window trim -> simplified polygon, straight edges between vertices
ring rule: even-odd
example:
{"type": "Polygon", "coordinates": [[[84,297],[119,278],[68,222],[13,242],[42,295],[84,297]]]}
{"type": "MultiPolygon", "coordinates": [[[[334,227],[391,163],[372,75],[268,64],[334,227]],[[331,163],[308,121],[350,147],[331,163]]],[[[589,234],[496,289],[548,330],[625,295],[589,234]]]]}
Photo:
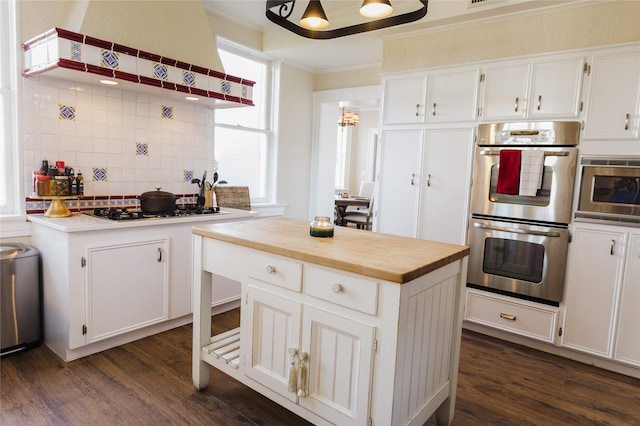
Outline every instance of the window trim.
{"type": "MultiPolygon", "coordinates": [[[[275,95],[276,92],[275,87],[277,75],[277,64],[269,57],[259,52],[225,38],[218,36],[216,40],[218,49],[251,59],[265,64],[267,68],[266,77],[268,84],[264,89],[264,113],[266,116],[264,119],[264,128],[257,128],[238,125],[227,124],[215,122],[213,126],[221,128],[251,132],[264,134],[267,142],[267,154],[268,168],[266,172],[267,181],[266,186],[266,196],[258,198],[252,196],[251,200],[252,204],[274,204],[276,199],[277,154],[277,144],[275,135],[273,131],[275,122],[273,113],[276,102],[275,95]]],[[[213,154],[215,157],[215,139],[214,144],[213,154]]]]}

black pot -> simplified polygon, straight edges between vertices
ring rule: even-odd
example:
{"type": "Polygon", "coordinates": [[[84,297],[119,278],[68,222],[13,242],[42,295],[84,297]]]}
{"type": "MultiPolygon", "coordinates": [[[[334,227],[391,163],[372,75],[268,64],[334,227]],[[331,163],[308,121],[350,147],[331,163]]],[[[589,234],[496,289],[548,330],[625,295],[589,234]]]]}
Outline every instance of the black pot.
{"type": "Polygon", "coordinates": [[[162,191],[159,188],[155,191],[149,191],[142,194],[138,197],[140,201],[141,210],[145,213],[166,213],[174,211],[176,209],[175,205],[177,197],[173,194],[168,192],[162,191]]]}

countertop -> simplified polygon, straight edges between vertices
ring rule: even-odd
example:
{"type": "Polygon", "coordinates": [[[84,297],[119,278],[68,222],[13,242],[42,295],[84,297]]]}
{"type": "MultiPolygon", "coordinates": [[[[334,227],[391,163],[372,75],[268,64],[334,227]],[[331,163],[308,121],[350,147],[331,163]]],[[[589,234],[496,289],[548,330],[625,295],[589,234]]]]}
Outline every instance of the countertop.
{"type": "Polygon", "coordinates": [[[279,217],[259,220],[215,224],[197,225],[191,229],[194,234],[272,253],[337,269],[398,283],[405,283],[469,255],[469,247],[391,235],[337,226],[332,238],[310,237],[309,232],[309,222],[279,217]]]}
{"type": "Polygon", "coordinates": [[[257,212],[227,208],[224,208],[221,213],[205,215],[195,215],[178,217],[156,218],[116,221],[92,216],[80,213],[75,213],[71,216],[62,218],[49,218],[41,214],[28,215],[28,221],[60,231],[69,233],[145,227],[154,226],[163,226],[188,223],[192,223],[196,224],[204,222],[224,222],[234,220],[240,220],[252,217],[257,216],[257,212]]]}

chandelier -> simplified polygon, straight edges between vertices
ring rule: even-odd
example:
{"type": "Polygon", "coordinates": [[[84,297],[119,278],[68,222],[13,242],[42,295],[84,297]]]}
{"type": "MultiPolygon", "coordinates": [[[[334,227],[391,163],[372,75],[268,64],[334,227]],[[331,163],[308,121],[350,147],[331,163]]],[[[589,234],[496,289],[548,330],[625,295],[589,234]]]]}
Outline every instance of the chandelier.
{"type": "Polygon", "coordinates": [[[331,29],[323,30],[331,25],[325,13],[320,0],[309,0],[308,4],[298,23],[289,20],[293,13],[296,0],[266,0],[266,17],[272,22],[300,36],[313,39],[331,39],[394,26],[416,21],[424,17],[427,12],[428,0],[415,0],[420,4],[419,8],[410,12],[392,16],[393,8],[389,0],[364,0],[359,11],[362,16],[373,19],[362,23],[331,29]]]}
{"type": "Polygon", "coordinates": [[[342,127],[349,126],[356,126],[359,121],[359,114],[346,111],[342,107],[342,113],[339,120],[338,125],[342,127]]]}

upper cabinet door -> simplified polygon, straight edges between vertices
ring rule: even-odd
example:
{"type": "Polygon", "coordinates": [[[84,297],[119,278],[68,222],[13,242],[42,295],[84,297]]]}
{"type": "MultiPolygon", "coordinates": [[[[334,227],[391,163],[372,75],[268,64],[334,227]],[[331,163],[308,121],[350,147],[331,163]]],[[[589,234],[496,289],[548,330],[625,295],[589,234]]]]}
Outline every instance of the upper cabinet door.
{"type": "Polygon", "coordinates": [[[483,121],[491,121],[521,119],[525,117],[526,111],[526,100],[528,85],[528,79],[530,68],[529,64],[502,64],[488,67],[485,72],[483,121]]]}
{"type": "Polygon", "coordinates": [[[390,124],[423,123],[425,120],[425,105],[427,85],[427,79],[426,74],[413,76],[386,78],[383,83],[384,87],[383,96],[383,124],[390,124]]]}
{"type": "Polygon", "coordinates": [[[636,48],[634,52],[609,56],[594,57],[592,68],[592,79],[588,107],[585,138],[602,139],[631,139],[638,138],[640,133],[640,54],[636,48]]]}
{"type": "Polygon", "coordinates": [[[426,115],[426,122],[431,123],[455,122],[464,121],[475,121],[477,113],[477,104],[480,76],[480,72],[478,68],[473,70],[433,74],[428,75],[426,115]]]}
{"type": "Polygon", "coordinates": [[[580,106],[581,92],[585,61],[583,57],[563,59],[547,62],[534,63],[532,69],[532,87],[530,101],[530,111],[529,116],[534,119],[543,118],[577,118],[580,114],[580,106]]]}

